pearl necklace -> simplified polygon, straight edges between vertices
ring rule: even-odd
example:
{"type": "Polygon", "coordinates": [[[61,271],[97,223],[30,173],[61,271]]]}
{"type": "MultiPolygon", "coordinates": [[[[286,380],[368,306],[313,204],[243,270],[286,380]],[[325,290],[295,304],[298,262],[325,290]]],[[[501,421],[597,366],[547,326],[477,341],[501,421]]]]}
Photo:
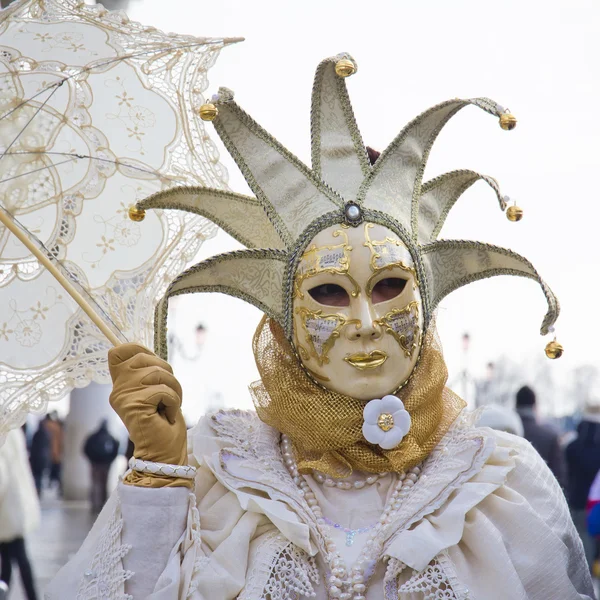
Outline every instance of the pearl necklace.
{"type": "Polygon", "coordinates": [[[349,481],[337,481],[317,471],[314,471],[314,477],[316,481],[323,484],[328,487],[336,487],[339,489],[347,490],[352,489],[361,489],[367,485],[372,485],[388,474],[386,473],[380,473],[369,476],[364,479],[357,479],[351,482],[349,481]]]}
{"type": "Polygon", "coordinates": [[[421,471],[420,466],[412,468],[409,473],[401,473],[390,498],[378,522],[374,527],[349,575],[347,569],[335,543],[328,534],[325,528],[326,523],[316,497],[304,477],[299,472],[291,450],[291,444],[287,436],[282,435],[282,452],[285,464],[294,481],[299,487],[309,507],[316,519],[317,527],[325,543],[325,558],[329,566],[328,593],[330,598],[342,600],[366,600],[365,593],[368,581],[381,552],[383,542],[377,539],[378,534],[391,523],[403,500],[417,480],[421,471]]]}

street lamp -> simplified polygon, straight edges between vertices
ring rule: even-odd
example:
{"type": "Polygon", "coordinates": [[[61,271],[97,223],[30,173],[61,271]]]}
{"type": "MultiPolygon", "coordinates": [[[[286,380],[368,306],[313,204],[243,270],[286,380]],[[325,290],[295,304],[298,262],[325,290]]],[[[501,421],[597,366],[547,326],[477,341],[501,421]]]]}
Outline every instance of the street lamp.
{"type": "Polygon", "coordinates": [[[470,370],[469,354],[471,338],[469,333],[465,332],[462,336],[462,363],[460,371],[451,383],[450,387],[457,390],[457,392],[466,403],[470,409],[475,408],[474,403],[475,402],[474,393],[475,382],[470,370]]]}

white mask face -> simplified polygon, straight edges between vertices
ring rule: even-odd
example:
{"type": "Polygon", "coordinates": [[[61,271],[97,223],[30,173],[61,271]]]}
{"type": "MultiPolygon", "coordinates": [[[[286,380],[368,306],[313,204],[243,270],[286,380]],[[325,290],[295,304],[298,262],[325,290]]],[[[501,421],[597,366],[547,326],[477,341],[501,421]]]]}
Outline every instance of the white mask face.
{"type": "Polygon", "coordinates": [[[356,228],[337,225],[321,231],[309,244],[299,264],[295,279],[294,316],[294,343],[304,366],[322,385],[337,392],[363,400],[380,398],[395,391],[408,379],[417,361],[421,344],[423,324],[421,299],[413,261],[405,244],[389,228],[371,223],[365,223],[356,228]]]}

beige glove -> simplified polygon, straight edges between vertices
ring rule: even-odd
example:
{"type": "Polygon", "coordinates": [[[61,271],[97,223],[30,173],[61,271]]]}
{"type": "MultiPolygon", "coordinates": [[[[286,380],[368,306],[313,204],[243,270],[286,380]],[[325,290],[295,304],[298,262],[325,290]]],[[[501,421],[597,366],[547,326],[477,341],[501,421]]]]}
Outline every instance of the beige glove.
{"type": "MultiPolygon", "coordinates": [[[[185,422],[181,410],[182,390],[169,364],[141,345],[129,343],[112,348],[108,353],[108,364],[113,383],[113,389],[110,396],[110,403],[125,425],[134,446],[134,456],[142,460],[179,465],[187,465],[187,436],[185,422]]],[[[184,486],[193,487],[193,480],[141,473],[133,471],[123,479],[125,483],[146,487],[184,486]]]]}

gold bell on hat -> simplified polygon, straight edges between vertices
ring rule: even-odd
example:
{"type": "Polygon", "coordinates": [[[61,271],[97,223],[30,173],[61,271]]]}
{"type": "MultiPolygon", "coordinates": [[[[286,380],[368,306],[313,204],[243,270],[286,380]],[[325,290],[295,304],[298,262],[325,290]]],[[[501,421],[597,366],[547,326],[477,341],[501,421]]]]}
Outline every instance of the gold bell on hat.
{"type": "Polygon", "coordinates": [[[201,119],[205,121],[213,121],[218,115],[218,109],[215,105],[211,103],[207,103],[202,105],[199,110],[199,114],[201,119]]]}
{"type": "Polygon", "coordinates": [[[564,349],[562,345],[554,339],[554,340],[548,343],[545,348],[545,352],[548,358],[553,359],[557,359],[561,357],[564,353],[564,349]]]}
{"type": "Polygon", "coordinates": [[[508,207],[506,213],[507,219],[512,222],[516,222],[520,221],[523,217],[524,213],[523,209],[516,205],[508,207]]]}
{"type": "Polygon", "coordinates": [[[146,214],[144,209],[138,209],[135,204],[129,207],[128,213],[129,217],[132,221],[139,222],[144,220],[146,214]]]}
{"type": "Polygon", "coordinates": [[[337,75],[344,78],[352,75],[356,72],[356,68],[354,64],[351,60],[347,59],[341,59],[336,62],[335,71],[337,75]]]}
{"type": "Polygon", "coordinates": [[[512,130],[516,127],[517,123],[517,119],[513,114],[505,112],[500,115],[499,121],[500,127],[504,130],[508,130],[506,131],[512,130]]]}

